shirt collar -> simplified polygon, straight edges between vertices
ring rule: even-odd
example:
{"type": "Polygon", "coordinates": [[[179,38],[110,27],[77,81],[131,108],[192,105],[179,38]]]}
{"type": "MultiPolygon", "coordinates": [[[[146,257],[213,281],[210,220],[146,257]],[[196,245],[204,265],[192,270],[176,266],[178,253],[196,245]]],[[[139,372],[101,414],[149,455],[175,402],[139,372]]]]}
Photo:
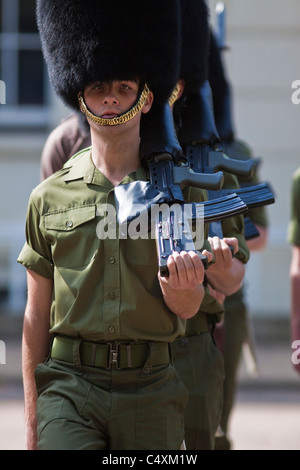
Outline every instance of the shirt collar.
{"type": "MultiPolygon", "coordinates": [[[[82,178],[84,182],[88,184],[94,184],[110,188],[114,188],[113,187],[112,183],[103,175],[101,171],[96,168],[92,160],[92,151],[90,146],[89,148],[82,151],[77,154],[68,161],[64,166],[65,169],[70,168],[70,170],[64,177],[64,181],[74,181],[82,178]]],[[[121,184],[125,184],[130,183],[137,180],[146,181],[149,179],[147,169],[141,165],[137,170],[128,175],[122,180],[121,184]]]]}
{"type": "Polygon", "coordinates": [[[69,171],[64,177],[64,181],[73,181],[79,179],[84,179],[82,180],[90,179],[93,173],[94,167],[91,157],[91,147],[78,153],[68,160],[64,166],[65,169],[69,169],[69,171]]]}

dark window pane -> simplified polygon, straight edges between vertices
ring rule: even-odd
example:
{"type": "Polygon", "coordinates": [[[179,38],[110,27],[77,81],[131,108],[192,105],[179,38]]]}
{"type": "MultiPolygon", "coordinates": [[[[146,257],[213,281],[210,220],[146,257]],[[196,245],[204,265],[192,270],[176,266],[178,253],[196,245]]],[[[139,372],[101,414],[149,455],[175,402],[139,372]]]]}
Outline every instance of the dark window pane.
{"type": "Polygon", "coordinates": [[[35,13],[36,1],[34,0],[19,0],[19,29],[20,33],[28,33],[37,32],[36,19],[35,13]]]}
{"type": "Polygon", "coordinates": [[[20,51],[19,56],[19,105],[39,105],[44,104],[44,64],[41,51],[20,51]]]}
{"type": "Polygon", "coordinates": [[[3,16],[2,9],[2,2],[3,4],[2,0],[0,0],[0,34],[2,31],[2,20],[3,16]]]}

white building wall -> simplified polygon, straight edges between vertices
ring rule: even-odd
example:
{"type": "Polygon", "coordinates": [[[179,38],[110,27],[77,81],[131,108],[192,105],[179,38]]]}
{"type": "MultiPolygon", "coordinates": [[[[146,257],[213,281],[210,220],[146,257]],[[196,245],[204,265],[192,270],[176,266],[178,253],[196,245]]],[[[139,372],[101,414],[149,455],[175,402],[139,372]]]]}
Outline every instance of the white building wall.
{"type": "MultiPolygon", "coordinates": [[[[0,306],[6,313],[15,314],[23,314],[26,302],[26,269],[20,265],[16,261],[25,241],[25,222],[28,202],[32,189],[40,183],[40,159],[42,150],[48,134],[64,117],[70,113],[54,96],[50,91],[49,132],[33,132],[29,131],[0,133],[0,290],[8,289],[8,301],[0,306]]],[[[4,114],[6,105],[0,105],[0,112],[4,114]]]]}

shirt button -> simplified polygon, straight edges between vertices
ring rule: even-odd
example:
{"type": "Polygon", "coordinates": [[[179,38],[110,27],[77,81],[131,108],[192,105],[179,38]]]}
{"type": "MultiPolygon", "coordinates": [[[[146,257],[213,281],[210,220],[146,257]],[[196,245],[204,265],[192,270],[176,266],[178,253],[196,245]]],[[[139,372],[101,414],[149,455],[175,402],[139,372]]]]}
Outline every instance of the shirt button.
{"type": "Polygon", "coordinates": [[[108,294],[108,296],[110,300],[114,300],[115,298],[116,297],[114,292],[110,291],[108,294]]]}
{"type": "Polygon", "coordinates": [[[72,228],[73,226],[73,222],[72,221],[68,221],[67,220],[66,225],[68,228],[72,228]]]}
{"type": "Polygon", "coordinates": [[[109,259],[110,264],[114,264],[115,263],[115,259],[112,255],[109,259]]]}
{"type": "Polygon", "coordinates": [[[112,326],[111,325],[108,329],[108,332],[112,334],[115,333],[115,328],[112,326]]]}

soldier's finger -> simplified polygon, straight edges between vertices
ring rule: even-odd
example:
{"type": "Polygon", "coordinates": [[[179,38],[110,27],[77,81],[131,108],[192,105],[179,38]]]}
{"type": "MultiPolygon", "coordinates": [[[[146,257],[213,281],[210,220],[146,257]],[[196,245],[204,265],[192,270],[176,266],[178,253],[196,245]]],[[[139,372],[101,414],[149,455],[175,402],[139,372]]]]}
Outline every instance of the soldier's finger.
{"type": "Polygon", "coordinates": [[[175,262],[177,273],[179,284],[186,283],[188,279],[187,275],[187,271],[189,256],[187,252],[183,251],[184,252],[177,253],[177,252],[173,254],[175,262]]]}
{"type": "Polygon", "coordinates": [[[222,252],[221,240],[220,238],[215,236],[216,237],[210,237],[209,240],[210,243],[215,257],[217,260],[217,258],[222,252]]]}
{"type": "Polygon", "coordinates": [[[224,239],[223,239],[226,244],[232,247],[233,247],[233,252],[235,255],[238,251],[239,247],[238,239],[234,237],[228,238],[229,237],[224,237],[224,239]]]}
{"type": "Polygon", "coordinates": [[[201,259],[196,252],[189,252],[190,259],[192,263],[193,268],[188,274],[188,279],[192,282],[196,279],[198,284],[199,283],[203,283],[205,271],[203,263],[201,259]]]}
{"type": "Polygon", "coordinates": [[[169,273],[168,280],[172,279],[173,278],[178,275],[177,274],[176,263],[173,255],[169,255],[167,265],[169,273]]]}

